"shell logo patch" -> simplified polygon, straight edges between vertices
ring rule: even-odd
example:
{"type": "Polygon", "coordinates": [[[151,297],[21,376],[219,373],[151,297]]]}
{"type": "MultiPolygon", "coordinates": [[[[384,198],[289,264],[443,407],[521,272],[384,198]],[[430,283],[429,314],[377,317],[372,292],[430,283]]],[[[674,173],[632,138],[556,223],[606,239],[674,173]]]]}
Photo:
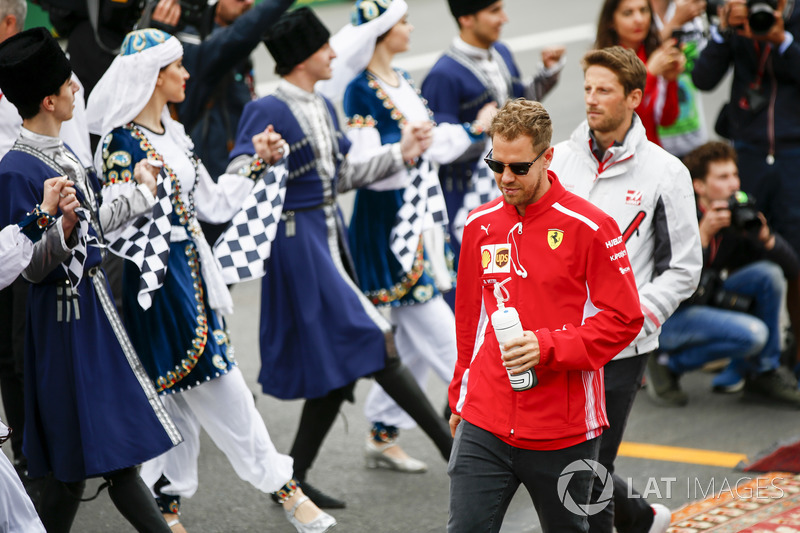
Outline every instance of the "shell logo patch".
{"type": "Polygon", "coordinates": [[[511,249],[512,245],[508,243],[485,245],[481,247],[481,264],[484,274],[505,273],[510,273],[511,260],[511,249]]]}
{"type": "Polygon", "coordinates": [[[549,229],[547,235],[547,240],[548,244],[552,250],[554,250],[559,247],[563,240],[563,231],[556,229],[549,229]]]}
{"type": "Polygon", "coordinates": [[[483,249],[481,253],[481,265],[483,269],[487,268],[491,262],[492,258],[492,254],[489,250],[483,249]]]}

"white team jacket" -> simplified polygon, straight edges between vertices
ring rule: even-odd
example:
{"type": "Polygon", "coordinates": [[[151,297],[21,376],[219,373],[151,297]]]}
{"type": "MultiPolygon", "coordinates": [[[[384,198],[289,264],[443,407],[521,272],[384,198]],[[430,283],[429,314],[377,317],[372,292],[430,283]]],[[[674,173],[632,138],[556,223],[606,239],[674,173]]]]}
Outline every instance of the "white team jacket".
{"type": "Polygon", "coordinates": [[[604,156],[603,162],[599,162],[591,151],[589,128],[586,120],[573,132],[570,139],[556,145],[554,158],[550,166],[566,189],[589,200],[614,218],[623,234],[639,292],[641,308],[645,318],[642,330],[633,342],[614,358],[618,359],[648,352],[657,348],[661,325],[676,309],[681,302],[693,294],[697,286],[702,268],[702,254],[693,189],[688,170],[678,159],[647,139],[640,119],[634,113],[633,124],[622,145],[611,147],[604,156]]]}

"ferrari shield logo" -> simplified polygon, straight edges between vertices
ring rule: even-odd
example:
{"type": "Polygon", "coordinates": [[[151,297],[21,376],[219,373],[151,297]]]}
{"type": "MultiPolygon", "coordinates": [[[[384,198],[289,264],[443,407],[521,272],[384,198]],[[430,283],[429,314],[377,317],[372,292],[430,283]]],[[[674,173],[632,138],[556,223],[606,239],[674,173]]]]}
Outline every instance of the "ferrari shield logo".
{"type": "Polygon", "coordinates": [[[563,231],[555,229],[550,229],[552,230],[548,230],[547,239],[550,248],[554,250],[559,247],[563,240],[563,231]]]}

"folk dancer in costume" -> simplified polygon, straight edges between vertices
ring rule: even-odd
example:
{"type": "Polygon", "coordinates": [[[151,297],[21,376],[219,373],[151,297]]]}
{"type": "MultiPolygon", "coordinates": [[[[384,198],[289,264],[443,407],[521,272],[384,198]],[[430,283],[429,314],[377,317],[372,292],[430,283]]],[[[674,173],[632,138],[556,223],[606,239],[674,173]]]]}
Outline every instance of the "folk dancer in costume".
{"type": "Polygon", "coordinates": [[[219,271],[219,266],[199,227],[198,218],[217,223],[231,219],[258,181],[281,156],[282,138],[268,129],[252,138],[256,154],[236,169],[229,168],[215,183],[195,154],[181,124],[169,117],[167,102],[182,102],[188,74],[182,65],[183,47],[177,39],[159,30],[147,29],[129,33],[119,54],[98,83],[89,99],[88,114],[91,131],[102,133],[102,141],[94,157],[104,173],[104,196],[114,197],[133,187],[129,179],[135,164],[148,159],[161,167],[160,203],[129,231],[116,237],[110,248],[127,259],[123,279],[123,304],[128,330],[167,411],[173,416],[185,439],[182,445],[143,466],[142,477],[152,489],[167,520],[176,523],[180,497],[192,497],[198,486],[197,469],[200,427],[204,428],[225,454],[240,477],[265,493],[278,492],[289,520],[299,532],[323,532],[334,526],[336,520],[313,505],[292,480],[292,459],[277,452],[233,356],[233,351],[220,314],[231,312],[232,300],[219,271]]]}
{"type": "MultiPolygon", "coordinates": [[[[541,100],[556,84],[565,62],[563,46],[547,47],[542,54],[543,65],[531,81],[525,82],[510,50],[499,41],[501,29],[508,20],[502,0],[448,0],[451,12],[459,27],[459,32],[448,49],[435,63],[422,84],[422,94],[427,100],[437,123],[468,124],[474,133],[484,135],[489,125],[479,118],[478,113],[487,104],[496,109],[511,98],[524,97],[531,100],[541,100]]],[[[447,206],[450,224],[450,241],[455,253],[457,267],[463,227],[468,211],[497,196],[494,179],[482,159],[489,150],[488,141],[486,145],[474,144],[451,164],[441,166],[439,174],[447,206]]],[[[445,297],[452,306],[455,299],[454,290],[445,297]]]]}
{"type": "MultiPolygon", "coordinates": [[[[8,333],[0,346],[0,388],[7,423],[14,429],[10,442],[15,467],[25,481],[26,487],[35,496],[42,482],[32,482],[26,478],[27,463],[22,452],[24,428],[24,379],[25,311],[27,303],[28,282],[20,275],[12,284],[0,291],[0,330],[8,333]]],[[[92,159],[89,136],[85,121],[85,107],[82,87],[75,95],[73,118],[63,123],[59,136],[78,157],[84,166],[91,166],[92,159]]],[[[17,140],[23,120],[15,106],[0,93],[0,160],[17,140]]],[[[27,11],[27,0],[5,0],[0,3],[0,42],[24,30],[27,11]]],[[[73,72],[72,80],[81,85],[73,72]]]]}
{"type": "MultiPolygon", "coordinates": [[[[28,265],[33,255],[33,247],[54,222],[60,203],[66,208],[66,195],[61,199],[63,187],[75,185],[64,177],[53,177],[43,183],[44,195],[42,202],[34,207],[20,222],[6,226],[0,230],[0,290],[8,287],[22,272],[28,265]]],[[[45,529],[12,463],[4,454],[0,453],[0,515],[9,531],[22,531],[32,533],[44,533],[45,529]]],[[[7,427],[0,419],[0,446],[12,436],[12,429],[7,427]]],[[[78,204],[70,200],[73,210],[78,204]]]]}
{"type": "Polygon", "coordinates": [[[408,123],[397,143],[383,145],[377,153],[362,162],[350,158],[350,142],[341,134],[333,105],[313,89],[316,82],[331,77],[331,60],[336,56],[328,42],[329,32],[310,9],[302,8],[283,16],[265,41],[276,62],[276,72],[284,78],[275,93],[245,106],[232,156],[234,162],[253,153],[251,136],[271,123],[289,144],[288,177],[280,224],[273,245],[277,250],[266,263],[266,274],[262,280],[261,339],[262,368],[259,379],[264,392],[282,399],[307,398],[292,451],[295,475],[320,506],[344,506],[344,502],[309,487],[305,477],[344,400],[353,398],[353,387],[358,378],[372,375],[432,438],[443,456],[448,457],[452,441],[441,417],[437,415],[412,376],[396,356],[390,325],[353,282],[346,236],[336,201],[336,194],[391,176],[405,169],[404,160],[415,160],[430,143],[430,127],[427,123],[408,123]]]}
{"type": "Polygon", "coordinates": [[[38,511],[48,532],[70,531],[87,478],[103,476],[108,481],[109,493],[116,507],[138,531],[170,531],[136,469],[139,464],[165,452],[181,441],[181,436],[158,399],[116,313],[101,264],[104,232],[116,230],[148,210],[154,201],[155,180],[135,168],[132,178],[139,183],[115,200],[99,205],[99,185],[93,173],[85,170],[71,150],[58,137],[61,123],[71,117],[75,87],[70,80],[71,66],[58,45],[45,28],[34,28],[6,40],[0,47],[0,88],[24,118],[19,140],[0,162],[0,227],[17,222],[42,196],[45,179],[65,174],[75,185],[61,190],[69,202],[62,205],[63,214],[34,247],[32,261],[23,273],[32,284],[29,290],[25,363],[25,428],[24,449],[30,477],[51,475],[42,493],[38,511]]]}
{"type": "MultiPolygon", "coordinates": [[[[483,137],[471,134],[468,127],[458,124],[443,124],[433,128],[434,141],[415,166],[402,169],[393,175],[358,191],[350,224],[350,243],[360,288],[375,306],[388,306],[399,356],[424,391],[430,369],[447,385],[452,378],[456,359],[455,318],[441,294],[452,289],[450,270],[445,259],[445,227],[447,215],[437,173],[439,163],[451,163],[474,142],[484,143],[483,137]]],[[[321,91],[333,99],[340,97],[339,86],[344,92],[344,110],[348,118],[348,139],[353,142],[352,157],[363,158],[400,139],[403,126],[411,121],[431,121],[432,114],[407,72],[391,67],[393,56],[408,49],[413,26],[408,22],[406,0],[382,2],[360,0],[354,4],[352,22],[332,37],[331,44],[338,54],[333,63],[333,79],[322,83],[321,91]]],[[[365,403],[365,413],[372,426],[365,448],[367,466],[388,468],[408,472],[423,472],[428,469],[424,462],[409,457],[397,443],[399,428],[413,428],[417,424],[375,383],[365,403]]]]}

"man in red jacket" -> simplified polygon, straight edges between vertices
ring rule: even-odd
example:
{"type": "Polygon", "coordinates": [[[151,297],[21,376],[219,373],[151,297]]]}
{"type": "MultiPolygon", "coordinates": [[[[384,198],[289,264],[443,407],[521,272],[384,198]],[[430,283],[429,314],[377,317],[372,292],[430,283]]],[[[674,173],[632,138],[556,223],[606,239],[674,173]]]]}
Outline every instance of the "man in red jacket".
{"type": "Polygon", "coordinates": [[[540,103],[520,99],[507,102],[494,119],[489,131],[494,147],[486,158],[503,196],[471,212],[463,233],[456,304],[458,359],[448,397],[453,414],[450,423],[455,439],[448,470],[451,480],[448,532],[499,531],[504,513],[520,482],[527,487],[545,531],[588,531],[587,517],[603,503],[589,504],[593,474],[598,472],[601,482],[608,481],[596,460],[600,433],[607,427],[602,366],[632,341],[641,328],[643,319],[627,252],[615,220],[590,203],[565,190],[554,173],[547,171],[553,156],[551,120],[540,103]],[[517,309],[524,333],[506,344],[502,355],[490,320],[502,299],[505,306],[517,309]],[[512,389],[506,369],[517,376],[533,368],[539,384],[523,392],[512,389]]]}

